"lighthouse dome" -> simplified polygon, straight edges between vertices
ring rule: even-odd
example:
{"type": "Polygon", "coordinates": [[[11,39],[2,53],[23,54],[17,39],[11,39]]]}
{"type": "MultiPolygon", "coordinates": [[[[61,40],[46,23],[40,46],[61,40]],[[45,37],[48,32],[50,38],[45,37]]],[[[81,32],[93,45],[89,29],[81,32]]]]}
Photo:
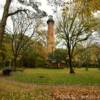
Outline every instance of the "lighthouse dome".
{"type": "Polygon", "coordinates": [[[51,15],[49,15],[49,17],[47,21],[47,24],[51,23],[50,22],[54,24],[53,16],[51,15]]]}

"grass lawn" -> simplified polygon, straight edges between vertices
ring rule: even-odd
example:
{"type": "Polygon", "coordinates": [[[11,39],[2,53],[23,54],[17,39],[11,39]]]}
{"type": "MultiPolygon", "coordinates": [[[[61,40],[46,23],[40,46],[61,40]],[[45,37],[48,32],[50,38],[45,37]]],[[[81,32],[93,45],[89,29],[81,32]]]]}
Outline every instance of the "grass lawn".
{"type": "Polygon", "coordinates": [[[11,73],[13,74],[9,77],[6,77],[7,80],[13,80],[21,82],[29,83],[42,84],[57,85],[100,85],[100,70],[99,70],[95,68],[94,69],[92,68],[88,70],[90,71],[84,71],[86,70],[82,68],[78,69],[75,70],[76,73],[71,75],[70,73],[69,75],[69,70],[67,69],[45,69],[38,68],[34,69],[26,69],[22,72],[11,73]]]}
{"type": "Polygon", "coordinates": [[[1,76],[0,77],[0,100],[100,100],[100,70],[96,69],[89,69],[89,71],[85,71],[85,69],[76,69],[76,74],[70,75],[72,74],[69,74],[67,69],[41,69],[37,68],[39,69],[26,69],[22,72],[18,72],[12,73],[12,75],[7,77],[1,76]]]}

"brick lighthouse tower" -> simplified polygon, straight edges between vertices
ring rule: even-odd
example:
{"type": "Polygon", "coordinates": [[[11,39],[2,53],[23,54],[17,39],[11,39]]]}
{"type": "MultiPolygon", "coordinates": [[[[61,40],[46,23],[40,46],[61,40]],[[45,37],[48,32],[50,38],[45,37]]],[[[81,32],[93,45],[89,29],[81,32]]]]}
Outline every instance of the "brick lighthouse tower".
{"type": "Polygon", "coordinates": [[[47,46],[48,54],[53,53],[53,52],[55,49],[55,40],[54,27],[54,23],[53,16],[50,15],[48,20],[47,21],[48,27],[47,40],[47,46]]]}

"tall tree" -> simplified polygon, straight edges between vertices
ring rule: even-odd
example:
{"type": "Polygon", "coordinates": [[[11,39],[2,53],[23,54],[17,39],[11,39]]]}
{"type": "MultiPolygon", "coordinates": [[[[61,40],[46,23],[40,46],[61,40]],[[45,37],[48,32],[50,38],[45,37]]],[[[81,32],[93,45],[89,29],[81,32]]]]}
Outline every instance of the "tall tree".
{"type": "Polygon", "coordinates": [[[87,13],[92,12],[97,12],[95,11],[100,10],[100,1],[98,0],[73,0],[77,5],[77,9],[79,7],[84,11],[88,10],[89,12],[87,13]]]}
{"type": "Polygon", "coordinates": [[[57,7],[60,7],[58,6],[62,7],[66,4],[67,5],[71,4],[72,5],[71,8],[74,8],[75,11],[76,9],[80,10],[81,15],[89,16],[94,12],[98,12],[96,11],[100,10],[100,0],[47,0],[50,5],[51,3],[51,7],[52,6],[56,9],[54,11],[58,10],[57,9],[57,7]]]}
{"type": "Polygon", "coordinates": [[[87,20],[88,21],[95,16],[92,14],[100,10],[100,1],[98,0],[74,0],[73,3],[75,3],[75,9],[79,9],[79,12],[80,16],[83,20],[87,20]]]}
{"type": "MultiPolygon", "coordinates": [[[[6,2],[4,6],[4,9],[2,18],[0,22],[0,47],[1,47],[3,39],[3,36],[5,32],[5,28],[7,20],[8,17],[20,12],[24,11],[25,13],[27,10],[28,9],[24,9],[20,8],[13,12],[9,12],[10,6],[13,0],[6,0],[6,2]]],[[[38,14],[43,13],[44,17],[46,14],[46,13],[42,11],[38,8],[38,3],[35,2],[31,0],[27,1],[28,0],[18,0],[18,2],[27,6],[30,6],[38,12],[36,13],[40,13],[38,14]]]]}
{"type": "MultiPolygon", "coordinates": [[[[10,12],[10,7],[13,0],[6,0],[4,7],[3,15],[0,22],[0,54],[2,57],[2,47],[3,37],[5,33],[5,28],[8,17],[11,16],[20,12],[25,12],[27,14],[29,13],[27,13],[29,10],[28,9],[18,8],[16,11],[10,12]]],[[[27,6],[25,7],[31,6],[36,12],[37,13],[33,12],[32,13],[40,16],[43,15],[41,16],[46,16],[46,13],[38,8],[39,3],[37,2],[35,2],[31,0],[16,0],[21,4],[27,6]]]]}

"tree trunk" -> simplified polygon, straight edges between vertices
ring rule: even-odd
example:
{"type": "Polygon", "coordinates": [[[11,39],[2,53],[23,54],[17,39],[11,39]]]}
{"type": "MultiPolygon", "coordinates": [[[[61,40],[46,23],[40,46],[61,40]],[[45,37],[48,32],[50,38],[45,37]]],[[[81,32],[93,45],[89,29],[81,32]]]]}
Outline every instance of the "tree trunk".
{"type": "Polygon", "coordinates": [[[0,49],[2,47],[3,37],[5,32],[5,28],[8,16],[9,12],[10,5],[12,0],[6,0],[5,7],[4,5],[4,10],[2,18],[0,22],[0,49]]]}
{"type": "Polygon", "coordinates": [[[4,30],[1,26],[0,24],[0,50],[2,50],[2,46],[3,44],[2,45],[3,40],[3,36],[4,30]]]}
{"type": "Polygon", "coordinates": [[[69,57],[69,61],[70,73],[75,73],[73,68],[72,65],[72,59],[73,58],[69,57]]]}
{"type": "Polygon", "coordinates": [[[85,67],[86,65],[85,70],[88,71],[88,64],[87,63],[89,62],[86,62],[85,67]]]}
{"type": "Polygon", "coordinates": [[[72,74],[75,73],[73,68],[72,65],[72,57],[70,48],[68,48],[68,50],[69,62],[70,73],[72,74]]]}
{"type": "Polygon", "coordinates": [[[17,62],[17,58],[18,57],[14,56],[13,60],[12,64],[13,62],[12,69],[14,71],[16,71],[16,67],[17,65],[16,60],[17,62]]]}

